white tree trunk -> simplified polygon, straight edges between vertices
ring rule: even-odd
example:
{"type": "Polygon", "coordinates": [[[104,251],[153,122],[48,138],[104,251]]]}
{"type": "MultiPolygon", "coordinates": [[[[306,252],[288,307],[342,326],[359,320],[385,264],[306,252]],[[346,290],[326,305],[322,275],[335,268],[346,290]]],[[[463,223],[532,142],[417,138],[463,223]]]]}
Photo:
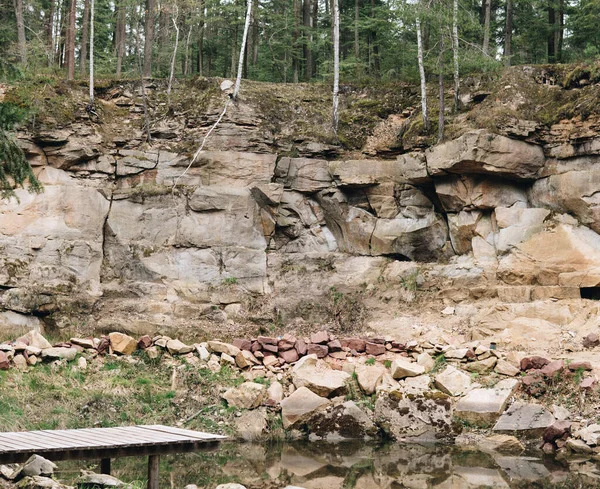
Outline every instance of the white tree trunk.
{"type": "Polygon", "coordinates": [[[241,84],[241,80],[243,69],[246,45],[252,12],[252,0],[248,0],[248,4],[242,41],[240,52],[238,67],[237,77],[234,89],[233,97],[234,101],[237,97],[240,89],[241,84]]]}
{"type": "Polygon", "coordinates": [[[491,15],[491,0],[486,0],[485,3],[484,31],[483,44],[482,49],[484,54],[487,55],[489,54],[490,29],[491,15]]]}
{"type": "Polygon", "coordinates": [[[94,0],[91,0],[90,5],[90,31],[89,62],[89,91],[90,105],[93,109],[94,103],[94,16],[95,4],[94,0]]]}
{"type": "Polygon", "coordinates": [[[333,95],[333,128],[335,133],[337,133],[339,118],[339,56],[340,32],[339,5],[338,0],[333,0],[333,37],[334,59],[334,72],[333,95]]]}
{"type": "Polygon", "coordinates": [[[179,28],[177,24],[177,18],[178,14],[177,7],[175,7],[175,11],[174,15],[172,19],[176,32],[176,37],[175,42],[174,49],[171,62],[170,73],[167,92],[168,100],[167,106],[170,106],[170,97],[175,68],[175,65],[178,47],[179,39],[179,28]]]}
{"type": "Polygon", "coordinates": [[[424,127],[425,131],[429,131],[430,125],[428,114],[426,83],[424,64],[423,46],[422,39],[420,16],[417,16],[416,21],[417,38],[418,56],[418,64],[420,77],[421,91],[421,101],[424,127]]]}
{"type": "Polygon", "coordinates": [[[453,7],[453,22],[452,41],[452,45],[454,64],[454,83],[455,87],[454,102],[454,108],[457,113],[460,107],[460,95],[459,50],[458,25],[458,0],[454,0],[453,7]]]}

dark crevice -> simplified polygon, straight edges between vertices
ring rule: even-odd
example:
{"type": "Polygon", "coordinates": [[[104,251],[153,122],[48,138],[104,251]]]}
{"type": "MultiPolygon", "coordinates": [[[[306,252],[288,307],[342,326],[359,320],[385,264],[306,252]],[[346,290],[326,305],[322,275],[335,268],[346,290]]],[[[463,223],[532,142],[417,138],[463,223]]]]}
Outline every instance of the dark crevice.
{"type": "Polygon", "coordinates": [[[581,298],[583,299],[596,300],[600,300],[600,287],[596,286],[597,287],[581,287],[580,290],[581,298]]]}

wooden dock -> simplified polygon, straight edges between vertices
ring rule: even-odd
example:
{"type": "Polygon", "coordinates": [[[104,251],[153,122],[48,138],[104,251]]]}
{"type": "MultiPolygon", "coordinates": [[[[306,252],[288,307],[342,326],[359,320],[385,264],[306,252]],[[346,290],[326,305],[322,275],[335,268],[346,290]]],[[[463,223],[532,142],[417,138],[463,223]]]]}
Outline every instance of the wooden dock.
{"type": "Polygon", "coordinates": [[[101,473],[110,474],[110,458],[149,455],[148,474],[148,489],[158,489],[158,478],[159,458],[161,454],[211,450],[216,449],[225,437],[218,435],[159,425],[145,425],[124,427],[59,430],[47,430],[23,432],[0,432],[0,463],[13,463],[24,462],[35,453],[51,460],[84,459],[101,459],[101,473]]]}

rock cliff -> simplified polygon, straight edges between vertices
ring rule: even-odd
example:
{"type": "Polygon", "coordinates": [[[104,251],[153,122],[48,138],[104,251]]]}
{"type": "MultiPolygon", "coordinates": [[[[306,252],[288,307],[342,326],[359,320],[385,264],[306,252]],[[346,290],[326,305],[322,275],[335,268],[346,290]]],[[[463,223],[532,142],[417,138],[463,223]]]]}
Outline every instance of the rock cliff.
{"type": "Polygon", "coordinates": [[[600,298],[600,171],[594,167],[600,157],[597,117],[588,104],[600,91],[596,84],[560,85],[567,75],[528,67],[511,69],[486,86],[474,82],[463,97],[466,109],[450,120],[448,140],[434,146],[416,132],[415,90],[402,85],[379,91],[348,87],[343,94],[342,126],[339,139],[329,132],[327,86],[245,84],[239,101],[231,105],[191,167],[192,155],[221,112],[229,94],[220,92],[218,80],[181,81],[169,107],[160,82],[147,83],[152,142],[145,141],[143,99],[135,83],[102,87],[98,118],[85,114],[82,88],[74,87],[64,100],[63,118],[42,111],[37,120],[19,133],[20,141],[46,190],[39,195],[17,190],[18,199],[0,204],[0,331],[25,331],[36,325],[48,328],[146,333],[184,332],[195,337],[282,325],[291,328],[326,322],[345,330],[360,326],[410,337],[437,326],[444,332],[542,348],[574,343],[593,328],[598,307],[587,299],[600,298]]]}

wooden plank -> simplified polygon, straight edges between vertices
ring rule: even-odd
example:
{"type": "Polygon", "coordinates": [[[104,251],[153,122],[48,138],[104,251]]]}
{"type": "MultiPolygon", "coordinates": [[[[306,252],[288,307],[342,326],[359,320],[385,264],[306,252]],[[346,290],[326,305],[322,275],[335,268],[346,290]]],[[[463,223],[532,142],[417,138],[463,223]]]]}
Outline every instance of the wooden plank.
{"type": "Polygon", "coordinates": [[[27,440],[23,439],[23,437],[13,438],[8,436],[0,437],[0,445],[5,441],[9,444],[19,447],[23,449],[31,448],[32,446],[35,448],[43,448],[34,443],[33,444],[27,440]]]}
{"type": "Polygon", "coordinates": [[[176,434],[190,438],[190,439],[203,440],[209,441],[210,440],[221,440],[227,438],[227,437],[221,435],[217,435],[200,432],[196,431],[164,426],[160,425],[143,425],[139,427],[141,428],[148,429],[156,432],[160,432],[176,434]]]}

